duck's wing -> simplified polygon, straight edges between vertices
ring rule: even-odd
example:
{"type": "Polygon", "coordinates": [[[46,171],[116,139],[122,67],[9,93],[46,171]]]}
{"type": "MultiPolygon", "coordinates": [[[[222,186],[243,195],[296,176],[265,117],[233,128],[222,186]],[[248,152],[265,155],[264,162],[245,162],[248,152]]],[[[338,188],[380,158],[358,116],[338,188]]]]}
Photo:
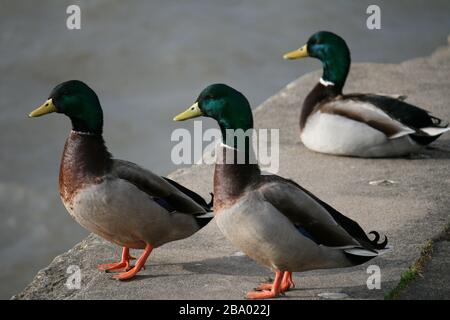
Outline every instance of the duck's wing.
{"type": "Polygon", "coordinates": [[[214,197],[213,193],[210,193],[211,199],[209,203],[207,203],[205,199],[198,194],[193,191],[174,181],[166,177],[161,177],[168,182],[173,186],[193,200],[198,204],[202,206],[205,210],[209,211],[213,211],[214,197]]]}
{"type": "Polygon", "coordinates": [[[434,140],[436,137],[449,130],[448,124],[433,116],[425,110],[407,103],[401,99],[388,96],[368,94],[352,94],[342,96],[327,102],[320,108],[320,112],[338,115],[360,122],[364,123],[371,127],[384,133],[388,138],[393,139],[408,135],[414,137],[418,137],[416,142],[429,142],[426,140],[434,140]]]}
{"type": "Polygon", "coordinates": [[[323,245],[331,247],[348,248],[362,248],[371,252],[376,252],[375,250],[384,248],[387,243],[387,238],[383,243],[378,244],[379,237],[378,233],[374,232],[375,240],[370,240],[365,232],[356,222],[345,216],[294,182],[277,176],[266,176],[264,184],[258,189],[261,193],[264,199],[272,205],[281,213],[289,219],[301,233],[315,242],[319,245],[323,245]]]}
{"type": "Polygon", "coordinates": [[[206,202],[201,196],[190,190],[169,179],[163,178],[131,162],[120,160],[114,160],[111,174],[115,177],[125,180],[147,194],[160,205],[170,212],[176,211],[180,213],[186,213],[196,215],[203,215],[208,211],[205,207],[206,202]]]}

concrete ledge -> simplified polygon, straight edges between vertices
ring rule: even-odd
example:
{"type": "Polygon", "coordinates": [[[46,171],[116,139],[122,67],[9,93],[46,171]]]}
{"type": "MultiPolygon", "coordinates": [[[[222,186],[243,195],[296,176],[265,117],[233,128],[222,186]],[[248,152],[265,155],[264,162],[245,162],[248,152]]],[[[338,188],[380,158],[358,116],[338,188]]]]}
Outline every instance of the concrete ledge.
{"type": "MultiPolygon", "coordinates": [[[[381,267],[382,281],[381,290],[368,290],[366,285],[368,264],[347,269],[315,271],[295,275],[296,289],[287,293],[285,299],[319,299],[319,293],[344,293],[348,299],[382,299],[384,295],[397,285],[401,275],[417,258],[424,243],[441,231],[449,220],[450,200],[448,193],[450,189],[450,134],[445,135],[421,154],[407,159],[358,159],[328,156],[310,152],[300,143],[298,135],[298,121],[301,102],[320,77],[320,71],[299,78],[255,110],[255,122],[259,128],[280,128],[280,175],[293,179],[342,212],[357,221],[368,231],[375,229],[388,236],[394,250],[368,263],[381,267]],[[368,182],[383,179],[394,180],[396,184],[372,186],[368,182]]],[[[121,249],[91,235],[67,252],[55,258],[49,266],[38,273],[33,281],[13,299],[242,299],[245,294],[268,276],[272,276],[271,272],[241,254],[221,234],[213,222],[189,239],[168,244],[154,251],[145,268],[134,281],[118,282],[110,279],[110,275],[97,271],[96,264],[117,260],[121,249]],[[80,290],[69,290],[64,286],[68,275],[66,271],[69,265],[78,265],[82,273],[82,284],[80,290]]],[[[450,121],[450,46],[439,49],[429,57],[410,60],[397,65],[381,64],[354,64],[345,92],[377,92],[408,95],[408,101],[431,111],[439,117],[450,121]]],[[[212,186],[213,167],[199,165],[174,172],[171,176],[207,196],[212,186]]]]}
{"type": "Polygon", "coordinates": [[[450,223],[444,232],[439,236],[431,241],[430,240],[431,247],[425,248],[432,250],[429,252],[422,252],[422,257],[418,259],[423,259],[425,263],[423,266],[419,266],[418,274],[411,282],[407,283],[404,289],[400,291],[397,299],[410,300],[450,300],[450,274],[448,270],[450,263],[450,223]]]}

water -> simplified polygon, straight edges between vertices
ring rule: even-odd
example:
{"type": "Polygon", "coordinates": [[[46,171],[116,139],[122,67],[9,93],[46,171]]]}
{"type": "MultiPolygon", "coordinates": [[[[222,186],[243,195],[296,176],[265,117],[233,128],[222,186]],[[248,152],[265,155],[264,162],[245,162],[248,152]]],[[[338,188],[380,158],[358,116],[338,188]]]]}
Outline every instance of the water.
{"type": "Polygon", "coordinates": [[[313,32],[323,29],[335,31],[348,40],[355,61],[386,62],[396,63],[409,58],[428,55],[438,46],[445,44],[450,30],[450,1],[375,1],[382,7],[382,30],[370,32],[365,26],[366,8],[372,1],[265,0],[191,1],[117,1],[108,0],[62,1],[0,0],[0,212],[2,219],[0,226],[0,298],[8,298],[29,283],[37,271],[48,264],[54,256],[68,249],[88,233],[70,219],[60,202],[57,190],[57,177],[61,151],[69,129],[69,122],[59,114],[37,119],[28,119],[27,114],[46,99],[54,85],[67,79],[81,79],[93,87],[100,97],[105,113],[105,135],[108,146],[115,156],[136,162],[161,174],[166,174],[176,168],[170,161],[170,132],[180,125],[190,127],[193,123],[174,123],[170,120],[178,112],[189,106],[204,87],[212,82],[224,82],[241,90],[255,106],[297,77],[320,67],[318,61],[306,60],[295,63],[282,61],[281,56],[285,51],[301,46],[313,32]],[[82,11],[82,31],[70,31],[65,28],[66,6],[75,3],[80,4],[82,11]]]}

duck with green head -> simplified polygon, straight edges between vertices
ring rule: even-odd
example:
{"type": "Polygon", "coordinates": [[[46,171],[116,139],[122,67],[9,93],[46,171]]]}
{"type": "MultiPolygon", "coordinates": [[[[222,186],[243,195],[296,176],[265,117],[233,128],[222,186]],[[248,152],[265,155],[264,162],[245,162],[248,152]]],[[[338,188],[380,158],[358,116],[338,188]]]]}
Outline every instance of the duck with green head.
{"type": "Polygon", "coordinates": [[[300,121],[300,137],[305,146],[317,152],[339,155],[362,157],[398,157],[419,151],[423,147],[434,141],[443,133],[450,130],[442,120],[432,116],[427,111],[404,102],[405,96],[374,94],[343,94],[343,89],[350,69],[351,59],[350,51],[345,41],[339,36],[331,32],[321,31],[312,35],[306,44],[299,49],[285,54],[284,58],[289,60],[307,57],[311,57],[321,60],[323,67],[323,74],[319,82],[305,99],[301,112],[300,121]]]}
{"type": "Polygon", "coordinates": [[[246,298],[253,299],[273,298],[293,287],[292,272],[331,268],[348,267],[363,263],[377,256],[386,247],[387,239],[381,243],[377,243],[380,237],[377,232],[371,232],[376,236],[372,241],[356,222],[346,217],[330,206],[296,183],[280,176],[262,174],[257,163],[249,160],[255,158],[250,143],[236,143],[236,139],[229,139],[233,130],[247,130],[253,128],[253,120],[251,108],[244,95],[232,88],[223,84],[215,84],[204,89],[194,104],[188,109],[174,118],[177,122],[201,116],[213,118],[219,125],[224,143],[218,149],[214,175],[214,212],[219,228],[230,241],[254,260],[272,269],[275,273],[274,283],[263,284],[254,291],[248,293],[246,298]],[[236,161],[245,158],[244,162],[236,161]]]}
{"type": "Polygon", "coordinates": [[[211,204],[207,204],[204,199],[192,191],[167,178],[161,177],[130,162],[113,159],[106,147],[102,136],[103,122],[103,112],[98,98],[95,92],[81,81],[72,80],[62,83],[55,87],[44,104],[30,113],[29,117],[37,117],[56,112],[69,117],[72,123],[72,129],[66,141],[60,166],[59,189],[62,202],[72,217],[83,227],[110,241],[123,247],[121,262],[98,265],[100,269],[106,271],[125,271],[113,277],[119,280],[125,280],[134,277],[144,265],[152,250],[168,242],[188,237],[200,229],[212,219],[210,212],[211,204]],[[129,248],[145,250],[134,266],[130,266],[129,248]]]}

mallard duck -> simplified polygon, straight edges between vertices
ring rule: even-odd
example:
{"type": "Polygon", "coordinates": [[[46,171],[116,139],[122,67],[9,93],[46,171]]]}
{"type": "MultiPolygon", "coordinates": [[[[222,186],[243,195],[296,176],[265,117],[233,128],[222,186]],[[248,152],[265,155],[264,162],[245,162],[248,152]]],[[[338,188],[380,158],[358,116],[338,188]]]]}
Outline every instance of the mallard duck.
{"type": "Polygon", "coordinates": [[[128,161],[113,159],[106,147],[102,136],[103,122],[103,112],[98,98],[95,92],[82,81],[72,80],[60,84],[55,87],[45,103],[30,113],[29,117],[37,117],[55,112],[66,115],[72,121],[72,129],[66,141],[60,167],[59,190],[62,201],[70,215],[84,228],[110,241],[123,247],[121,262],[102,264],[97,267],[105,271],[125,271],[114,276],[115,279],[124,280],[134,277],[143,267],[152,250],[168,242],[189,237],[209,222],[213,216],[210,212],[211,204],[207,204],[203,198],[194,192],[167,178],[161,177],[128,161]],[[145,250],[133,267],[130,266],[129,248],[145,250]]]}
{"type": "Polygon", "coordinates": [[[405,96],[392,96],[377,94],[343,94],[343,88],[349,72],[351,60],[350,51],[345,41],[334,33],[321,31],[311,36],[306,45],[297,50],[285,54],[284,59],[296,59],[306,57],[318,58],[323,63],[323,75],[319,82],[305,99],[301,112],[300,121],[301,140],[307,148],[317,152],[339,155],[362,157],[397,157],[414,153],[435,140],[443,133],[450,130],[447,123],[431,115],[427,111],[403,101],[405,96]]]}
{"type": "Polygon", "coordinates": [[[379,234],[374,231],[370,232],[375,236],[372,241],[357,223],[336,210],[293,181],[279,176],[262,174],[257,163],[250,160],[255,158],[248,138],[244,143],[240,140],[248,130],[253,128],[252,112],[249,103],[243,94],[224,84],[214,84],[203,90],[194,104],[188,109],[173,119],[179,121],[201,116],[213,118],[218,122],[224,142],[217,150],[213,192],[215,196],[214,213],[219,228],[230,241],[251,258],[275,271],[275,278],[272,284],[263,284],[247,294],[247,298],[252,299],[273,298],[293,287],[292,273],[316,269],[348,267],[363,263],[377,256],[382,249],[386,248],[387,238],[381,243],[379,234]],[[237,138],[233,138],[234,132],[237,138]]]}

